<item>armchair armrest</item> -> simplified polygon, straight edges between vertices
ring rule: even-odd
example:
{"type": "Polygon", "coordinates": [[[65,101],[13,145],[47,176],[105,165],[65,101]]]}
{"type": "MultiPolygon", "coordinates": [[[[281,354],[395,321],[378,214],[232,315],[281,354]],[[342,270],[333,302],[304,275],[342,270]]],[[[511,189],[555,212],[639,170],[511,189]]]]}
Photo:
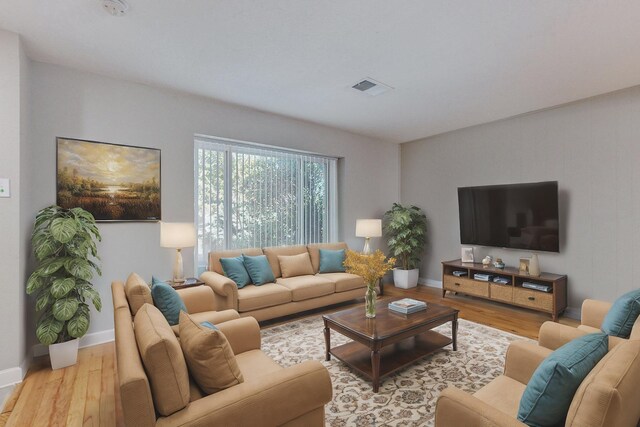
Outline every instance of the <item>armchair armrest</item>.
{"type": "Polygon", "coordinates": [[[207,271],[201,274],[200,279],[214,291],[216,298],[217,306],[219,310],[230,309],[238,310],[238,289],[236,283],[224,276],[215,272],[207,271]]]}
{"type": "Polygon", "coordinates": [[[586,331],[554,322],[548,321],[541,326],[539,333],[538,344],[541,346],[551,350],[555,350],[570,341],[581,336],[588,334],[586,331]]]}
{"type": "Polygon", "coordinates": [[[581,324],[600,329],[603,321],[605,317],[612,305],[611,303],[607,302],[589,299],[585,299],[582,305],[581,320],[581,324]]]}
{"type": "Polygon", "coordinates": [[[245,317],[223,322],[216,325],[221,332],[225,335],[234,353],[237,354],[261,348],[261,337],[259,323],[252,317],[245,317]]]}
{"type": "Polygon", "coordinates": [[[273,426],[282,425],[324,405],[332,399],[331,381],[328,372],[319,361],[306,361],[301,364],[267,374],[249,382],[245,382],[192,402],[184,409],[167,417],[158,418],[156,427],[182,426],[187,427],[201,427],[217,425],[256,426],[273,426]]]}
{"type": "Polygon", "coordinates": [[[208,286],[197,286],[177,290],[177,292],[183,301],[188,313],[197,313],[211,311],[216,311],[216,304],[215,295],[212,289],[208,286]]]}
{"type": "Polygon", "coordinates": [[[447,387],[439,396],[436,404],[435,419],[435,427],[480,426],[517,427],[526,427],[526,425],[473,396],[454,387],[447,387]]]}
{"type": "Polygon", "coordinates": [[[552,351],[535,343],[526,341],[515,341],[508,346],[505,363],[504,375],[509,377],[523,384],[527,384],[532,375],[539,365],[552,351]]]}

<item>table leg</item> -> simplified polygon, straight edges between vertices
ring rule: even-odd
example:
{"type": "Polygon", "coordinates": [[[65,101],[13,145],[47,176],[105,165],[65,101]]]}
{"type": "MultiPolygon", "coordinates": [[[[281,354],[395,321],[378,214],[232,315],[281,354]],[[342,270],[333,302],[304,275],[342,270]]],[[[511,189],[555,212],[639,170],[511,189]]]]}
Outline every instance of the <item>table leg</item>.
{"type": "Polygon", "coordinates": [[[457,316],[453,319],[452,324],[452,340],[453,350],[457,352],[457,337],[458,321],[457,316]]]}
{"type": "Polygon", "coordinates": [[[373,392],[377,393],[379,389],[380,375],[380,354],[378,350],[373,350],[371,353],[372,372],[373,392]]]}
{"type": "Polygon", "coordinates": [[[325,345],[326,346],[325,359],[326,361],[330,361],[330,356],[331,358],[330,351],[330,329],[325,325],[324,331],[325,345]]]}

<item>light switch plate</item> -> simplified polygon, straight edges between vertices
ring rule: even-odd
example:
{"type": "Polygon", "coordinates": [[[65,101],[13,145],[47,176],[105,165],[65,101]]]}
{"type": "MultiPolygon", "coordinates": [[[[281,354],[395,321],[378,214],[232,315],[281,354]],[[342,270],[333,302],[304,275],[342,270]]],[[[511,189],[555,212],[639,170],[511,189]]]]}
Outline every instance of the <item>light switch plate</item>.
{"type": "Polygon", "coordinates": [[[0,178],[0,198],[6,198],[10,197],[10,180],[7,178],[0,178]]]}

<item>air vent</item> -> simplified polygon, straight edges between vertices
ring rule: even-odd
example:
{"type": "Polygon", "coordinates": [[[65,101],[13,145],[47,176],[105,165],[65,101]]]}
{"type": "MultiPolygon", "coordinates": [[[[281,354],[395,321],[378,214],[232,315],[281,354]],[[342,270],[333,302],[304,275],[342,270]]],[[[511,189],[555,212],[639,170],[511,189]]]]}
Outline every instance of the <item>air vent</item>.
{"type": "Polygon", "coordinates": [[[124,16],[127,12],[129,8],[128,4],[123,0],[102,0],[102,6],[107,12],[113,16],[124,16]]]}
{"type": "Polygon", "coordinates": [[[375,80],[368,77],[363,79],[354,85],[353,84],[352,88],[371,96],[379,95],[394,88],[375,80]]]}

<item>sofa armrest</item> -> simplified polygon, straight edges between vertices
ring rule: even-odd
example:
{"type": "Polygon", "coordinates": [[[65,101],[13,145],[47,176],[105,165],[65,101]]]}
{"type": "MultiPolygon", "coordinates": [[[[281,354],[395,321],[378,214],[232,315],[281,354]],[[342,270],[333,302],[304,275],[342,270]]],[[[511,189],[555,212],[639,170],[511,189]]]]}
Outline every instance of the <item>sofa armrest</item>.
{"type": "Polygon", "coordinates": [[[219,425],[254,426],[275,426],[284,424],[324,405],[332,399],[331,381],[327,370],[319,361],[307,361],[300,364],[261,376],[249,382],[245,382],[192,402],[185,408],[167,417],[158,418],[156,427],[180,426],[187,427],[201,427],[219,425]]]}
{"type": "Polygon", "coordinates": [[[207,271],[201,274],[200,279],[214,291],[216,298],[217,306],[218,310],[231,309],[238,310],[238,289],[236,283],[224,276],[215,272],[207,271]]]}
{"type": "Polygon", "coordinates": [[[551,350],[555,350],[574,339],[582,336],[588,334],[586,331],[554,322],[548,321],[541,326],[539,333],[538,344],[541,346],[551,350]]]}
{"type": "Polygon", "coordinates": [[[435,418],[435,427],[482,426],[515,427],[525,427],[527,426],[516,419],[469,394],[454,387],[449,387],[442,391],[436,403],[435,418]]]}
{"type": "Polygon", "coordinates": [[[612,305],[611,303],[597,300],[587,299],[582,303],[581,324],[600,329],[603,321],[605,317],[612,305]]]}
{"type": "Polygon", "coordinates": [[[245,317],[217,324],[218,329],[225,335],[235,355],[248,351],[261,348],[261,337],[259,323],[252,317],[245,317]]]}
{"type": "Polygon", "coordinates": [[[504,375],[509,377],[521,383],[526,385],[529,381],[532,375],[539,365],[552,351],[533,342],[523,341],[515,341],[509,345],[505,359],[504,375]]]}
{"type": "Polygon", "coordinates": [[[188,313],[197,313],[211,311],[216,311],[216,301],[214,291],[208,286],[197,286],[177,290],[177,292],[183,301],[188,313]]]}

